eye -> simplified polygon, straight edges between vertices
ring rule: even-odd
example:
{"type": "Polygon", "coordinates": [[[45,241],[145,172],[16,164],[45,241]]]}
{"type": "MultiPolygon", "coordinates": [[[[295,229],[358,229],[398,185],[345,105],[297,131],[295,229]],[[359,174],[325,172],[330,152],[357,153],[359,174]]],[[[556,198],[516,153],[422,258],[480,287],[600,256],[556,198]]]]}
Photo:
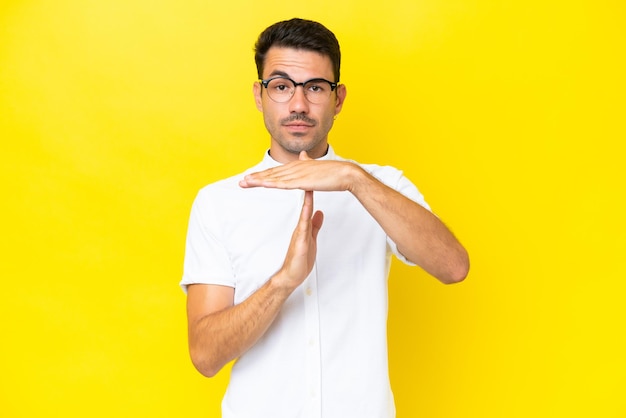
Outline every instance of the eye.
{"type": "Polygon", "coordinates": [[[313,93],[320,93],[324,92],[325,88],[323,84],[324,83],[320,83],[317,82],[313,83],[307,84],[307,90],[313,93]]]}
{"type": "Polygon", "coordinates": [[[270,81],[267,87],[269,91],[279,94],[287,94],[292,91],[293,87],[289,80],[280,78],[277,78],[270,81]]]}

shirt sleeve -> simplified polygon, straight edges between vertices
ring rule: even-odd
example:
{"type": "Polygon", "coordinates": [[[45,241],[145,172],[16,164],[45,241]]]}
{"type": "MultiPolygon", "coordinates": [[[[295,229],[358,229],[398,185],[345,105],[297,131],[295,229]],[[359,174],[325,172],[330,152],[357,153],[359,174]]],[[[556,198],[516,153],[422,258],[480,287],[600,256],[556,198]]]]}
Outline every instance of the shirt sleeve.
{"type": "Polygon", "coordinates": [[[235,281],[228,252],[221,241],[217,238],[218,234],[217,227],[220,223],[211,218],[211,212],[209,208],[209,202],[199,193],[192,206],[186,240],[183,275],[180,285],[182,289],[186,294],[188,284],[211,284],[235,287],[235,281]]]}

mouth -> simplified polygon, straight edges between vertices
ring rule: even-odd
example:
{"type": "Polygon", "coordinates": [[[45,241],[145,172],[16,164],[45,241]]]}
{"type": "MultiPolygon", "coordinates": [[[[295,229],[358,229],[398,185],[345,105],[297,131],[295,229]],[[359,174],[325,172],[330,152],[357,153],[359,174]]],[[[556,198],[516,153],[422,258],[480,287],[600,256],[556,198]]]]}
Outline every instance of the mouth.
{"type": "Polygon", "coordinates": [[[291,122],[283,124],[283,125],[287,130],[293,134],[297,135],[300,134],[302,135],[308,133],[309,130],[313,128],[314,125],[300,121],[296,122],[291,122]]]}
{"type": "Polygon", "coordinates": [[[314,126],[315,125],[304,123],[287,123],[282,125],[291,128],[309,128],[314,126]]]}

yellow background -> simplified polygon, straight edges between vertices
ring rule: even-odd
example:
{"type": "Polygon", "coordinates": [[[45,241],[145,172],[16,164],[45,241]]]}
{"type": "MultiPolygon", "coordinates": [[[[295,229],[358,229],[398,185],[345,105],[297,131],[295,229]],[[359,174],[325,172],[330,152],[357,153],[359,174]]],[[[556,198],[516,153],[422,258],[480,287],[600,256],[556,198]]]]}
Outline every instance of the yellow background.
{"type": "Polygon", "coordinates": [[[228,371],[213,379],[202,378],[188,362],[183,294],[179,289],[187,221],[192,198],[201,186],[240,171],[257,162],[270,142],[250,93],[256,75],[251,48],[259,32],[273,22],[295,16],[320,20],[338,35],[343,50],[342,82],[348,86],[348,97],[330,140],[341,156],[400,167],[416,183],[434,209],[470,250],[473,270],[465,283],[447,288],[419,271],[395,263],[390,281],[390,364],[399,417],[626,417],[625,256],[625,189],[624,185],[626,9],[622,1],[473,0],[265,2],[156,1],[6,0],[0,3],[1,273],[0,417],[217,417],[228,371]]]}

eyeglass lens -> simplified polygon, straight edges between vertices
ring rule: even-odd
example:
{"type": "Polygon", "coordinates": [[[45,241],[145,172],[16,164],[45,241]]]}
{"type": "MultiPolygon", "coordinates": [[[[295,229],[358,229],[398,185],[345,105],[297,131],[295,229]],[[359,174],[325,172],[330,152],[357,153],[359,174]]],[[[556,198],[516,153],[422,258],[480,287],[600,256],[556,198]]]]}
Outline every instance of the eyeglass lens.
{"type": "MultiPolygon", "coordinates": [[[[280,77],[270,80],[267,84],[267,91],[270,98],[275,101],[280,103],[289,101],[295,92],[296,86],[294,81],[287,78],[280,77]]],[[[314,79],[306,82],[303,87],[305,96],[310,103],[317,104],[323,103],[330,97],[331,91],[331,86],[328,81],[319,79],[314,79]]]]}

